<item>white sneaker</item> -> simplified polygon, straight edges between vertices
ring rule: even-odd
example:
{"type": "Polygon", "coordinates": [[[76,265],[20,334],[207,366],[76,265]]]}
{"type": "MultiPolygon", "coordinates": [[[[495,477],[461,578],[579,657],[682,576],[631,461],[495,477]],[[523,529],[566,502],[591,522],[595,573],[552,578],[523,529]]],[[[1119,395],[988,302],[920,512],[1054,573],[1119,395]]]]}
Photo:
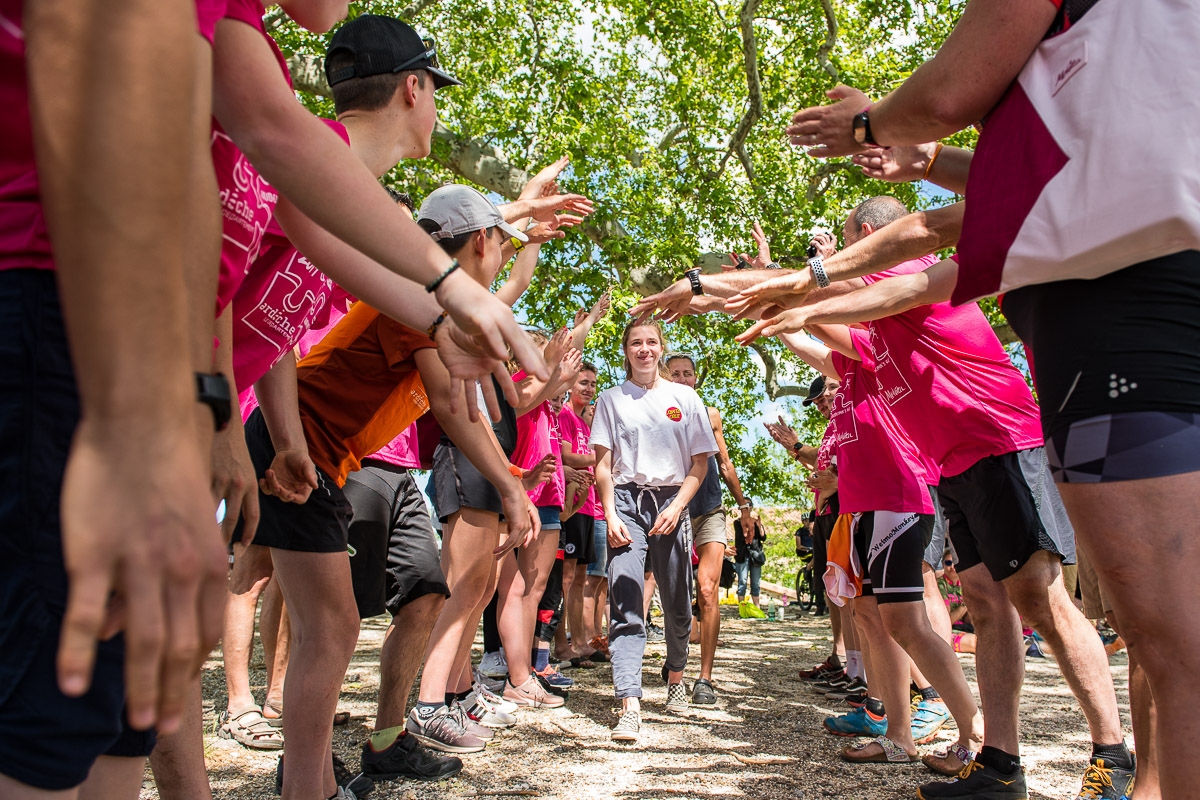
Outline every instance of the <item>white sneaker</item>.
{"type": "Polygon", "coordinates": [[[494,705],[478,692],[473,690],[462,702],[462,706],[466,711],[469,717],[483,726],[489,728],[506,728],[516,724],[517,718],[512,714],[499,711],[494,705]]]}
{"type": "Polygon", "coordinates": [[[478,697],[486,701],[492,709],[507,715],[514,715],[521,707],[505,699],[499,694],[483,683],[478,682],[473,685],[472,690],[478,697]]]}
{"type": "Polygon", "coordinates": [[[479,671],[484,675],[491,678],[503,678],[508,676],[508,667],[503,650],[502,648],[500,651],[485,653],[478,667],[479,671]]]}

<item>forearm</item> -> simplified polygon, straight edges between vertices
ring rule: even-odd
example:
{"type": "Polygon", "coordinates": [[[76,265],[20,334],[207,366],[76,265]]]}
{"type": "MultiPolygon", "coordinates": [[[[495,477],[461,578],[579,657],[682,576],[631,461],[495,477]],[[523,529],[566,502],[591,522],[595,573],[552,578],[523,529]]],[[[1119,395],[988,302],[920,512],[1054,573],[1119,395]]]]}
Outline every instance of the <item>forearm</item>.
{"type": "Polygon", "coordinates": [[[427,330],[442,310],[436,299],[416,283],[389,270],[312,222],[294,204],[281,197],[276,209],[276,218],[292,243],[312,264],[333,279],[343,288],[389,317],[415,330],[427,330]]]}
{"type": "Polygon", "coordinates": [[[729,489],[739,507],[746,504],[747,499],[743,493],[736,470],[731,460],[727,457],[717,459],[722,480],[729,489]]]}
{"type": "Polygon", "coordinates": [[[792,449],[793,456],[797,461],[811,469],[815,470],[818,452],[818,448],[806,445],[798,449],[792,449]]]}
{"type": "Polygon", "coordinates": [[[529,287],[533,277],[540,253],[540,244],[529,244],[517,255],[508,279],[495,293],[496,297],[511,307],[516,303],[529,287]]]}
{"type": "Polygon", "coordinates": [[[833,366],[831,349],[814,340],[805,333],[780,333],[777,338],[792,352],[811,367],[827,377],[840,378],[833,366]]]}
{"type": "Polygon", "coordinates": [[[872,284],[847,295],[819,302],[807,308],[806,324],[853,324],[886,318],[926,303],[937,302],[949,298],[932,299],[928,297],[928,285],[923,272],[891,278],[872,284]]]}
{"type": "Polygon", "coordinates": [[[965,204],[961,201],[942,208],[912,213],[863,238],[823,262],[823,268],[831,281],[843,281],[876,273],[956,244],[960,235],[965,204]]]}
{"type": "Polygon", "coordinates": [[[298,406],[298,393],[295,357],[286,353],[283,358],[255,383],[255,393],[273,444],[276,451],[291,450],[301,450],[308,452],[298,406]]]}
{"type": "Polygon", "coordinates": [[[597,497],[607,518],[615,518],[617,515],[615,507],[615,491],[612,478],[610,457],[602,457],[597,460],[595,471],[595,477],[597,493],[597,497]]]}
{"type": "MultiPolygon", "coordinates": [[[[729,298],[745,289],[750,288],[765,281],[787,274],[796,272],[795,270],[777,269],[747,269],[709,274],[702,274],[700,278],[705,294],[717,298],[729,298]]],[[[724,306],[716,305],[713,310],[722,310],[724,306]]]]}
{"type": "Polygon", "coordinates": [[[570,450],[563,450],[562,455],[562,460],[564,465],[577,469],[584,470],[595,466],[596,460],[594,454],[584,454],[576,453],[570,450]]]}
{"type": "Polygon", "coordinates": [[[956,194],[965,195],[970,165],[973,157],[973,151],[953,146],[943,146],[937,153],[936,159],[928,170],[926,179],[931,182],[956,194]]]}
{"type": "Polygon", "coordinates": [[[970,0],[957,24],[936,55],[920,67],[897,89],[871,108],[871,124],[873,137],[881,145],[919,144],[944,137],[978,122],[995,106],[1044,36],[1056,13],[1056,6],[1043,0],[970,0]]]}
{"type": "Polygon", "coordinates": [[[31,121],[41,195],[53,245],[58,289],[84,418],[118,420],[131,424],[177,427],[181,419],[198,419],[190,353],[198,353],[188,328],[189,310],[185,272],[191,170],[196,146],[192,103],[203,78],[196,68],[195,18],[186,3],[138,1],[114,11],[108,3],[48,1],[24,4],[31,121]]]}
{"type": "Polygon", "coordinates": [[[677,505],[685,510],[687,506],[696,494],[707,473],[708,465],[707,456],[693,457],[689,470],[674,500],[677,505]]]}

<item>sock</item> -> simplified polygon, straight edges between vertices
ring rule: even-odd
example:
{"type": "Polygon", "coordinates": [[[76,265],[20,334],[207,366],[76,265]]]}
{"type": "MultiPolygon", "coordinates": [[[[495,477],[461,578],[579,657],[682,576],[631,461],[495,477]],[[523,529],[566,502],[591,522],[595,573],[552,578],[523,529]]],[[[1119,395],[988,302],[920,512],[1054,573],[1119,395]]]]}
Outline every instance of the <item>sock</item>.
{"type": "Polygon", "coordinates": [[[882,701],[876,698],[868,697],[865,702],[864,706],[866,710],[877,717],[882,717],[886,715],[885,707],[882,701]]]}
{"type": "Polygon", "coordinates": [[[545,648],[538,648],[534,650],[532,654],[533,658],[533,666],[535,671],[542,672],[547,669],[549,662],[549,647],[545,648]]]}
{"type": "Polygon", "coordinates": [[[863,677],[864,673],[862,666],[861,651],[853,650],[846,650],[846,657],[845,668],[846,674],[850,677],[863,677]]]}
{"type": "Polygon", "coordinates": [[[439,709],[443,707],[443,704],[433,703],[429,703],[418,701],[415,708],[416,712],[421,719],[429,719],[439,709]]]}
{"type": "Polygon", "coordinates": [[[370,737],[370,746],[373,751],[377,753],[383,752],[392,746],[401,736],[405,735],[405,727],[402,725],[388,728],[372,733],[370,737]]]}
{"type": "Polygon", "coordinates": [[[1005,775],[1010,775],[1020,768],[1020,759],[1018,755],[1014,755],[990,746],[984,746],[976,757],[977,761],[1005,775]]]}
{"type": "Polygon", "coordinates": [[[446,707],[451,708],[453,707],[455,701],[458,699],[455,693],[446,693],[444,696],[444,700],[446,707]]]}
{"type": "Polygon", "coordinates": [[[941,700],[939,693],[931,686],[918,690],[923,700],[941,700]]]}
{"type": "Polygon", "coordinates": [[[1116,744],[1104,745],[1093,743],[1092,760],[1103,758],[1106,764],[1128,770],[1133,768],[1133,762],[1132,755],[1123,741],[1116,744]]]}

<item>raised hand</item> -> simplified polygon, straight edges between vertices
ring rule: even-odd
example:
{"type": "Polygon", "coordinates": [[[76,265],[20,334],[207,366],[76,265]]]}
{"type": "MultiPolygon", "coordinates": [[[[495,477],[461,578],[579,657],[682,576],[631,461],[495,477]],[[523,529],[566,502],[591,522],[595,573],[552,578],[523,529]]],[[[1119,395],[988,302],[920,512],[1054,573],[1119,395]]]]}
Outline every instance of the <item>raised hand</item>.
{"type": "Polygon", "coordinates": [[[544,380],[549,377],[549,370],[538,348],[516,321],[510,307],[493,295],[461,270],[455,270],[437,289],[436,298],[464,334],[476,340],[480,352],[497,359],[508,360],[510,347],[512,354],[528,373],[544,380]]]}
{"type": "Polygon", "coordinates": [[[764,424],[771,438],[786,449],[790,451],[799,440],[798,436],[795,432],[783,419],[780,414],[776,423],[766,422],[764,424]]]}
{"type": "Polygon", "coordinates": [[[773,307],[786,308],[797,306],[802,303],[813,286],[808,273],[803,271],[784,271],[778,275],[746,289],[731,297],[725,302],[724,309],[739,319],[757,315],[773,307]]]}
{"type": "Polygon", "coordinates": [[[577,224],[585,217],[594,211],[594,205],[592,201],[583,195],[575,194],[552,194],[527,200],[530,216],[537,221],[551,221],[561,214],[565,216],[574,215],[572,224],[577,224]]]}
{"type": "Polygon", "coordinates": [[[744,332],[736,337],[737,342],[747,345],[759,337],[771,337],[783,333],[792,333],[802,331],[807,323],[807,309],[802,307],[784,311],[772,318],[758,321],[744,332]]]}
{"type": "Polygon", "coordinates": [[[861,152],[866,148],[858,143],[853,136],[853,118],[871,105],[871,101],[862,91],[840,84],[826,94],[834,102],[830,105],[810,107],[796,113],[786,131],[791,144],[798,147],[808,147],[807,154],[819,158],[843,156],[861,152]]]}
{"type": "Polygon", "coordinates": [[[816,254],[823,259],[827,259],[836,254],[837,250],[836,241],[836,237],[832,234],[828,232],[822,232],[815,235],[810,239],[809,244],[816,249],[816,254]]]}
{"type": "Polygon", "coordinates": [[[548,454],[533,467],[527,471],[521,481],[522,486],[526,492],[532,491],[552,477],[557,469],[557,461],[553,454],[548,454]]]}
{"type": "Polygon", "coordinates": [[[477,341],[463,333],[452,320],[448,320],[436,331],[437,352],[451,379],[451,391],[450,412],[456,414],[465,392],[469,420],[476,421],[479,415],[475,386],[481,388],[489,413],[494,421],[500,419],[500,411],[491,377],[495,377],[510,404],[515,405],[519,402],[515,387],[509,376],[504,362],[482,352],[477,341]]]}
{"type": "Polygon", "coordinates": [[[580,350],[571,347],[563,357],[560,363],[560,380],[574,380],[574,378],[579,372],[582,366],[582,354],[580,350]]]}
{"type": "Polygon", "coordinates": [[[936,148],[936,142],[912,146],[898,146],[887,148],[871,148],[852,156],[852,162],[861,168],[863,173],[869,177],[894,183],[917,181],[922,179],[936,148]]]}
{"type": "Polygon", "coordinates": [[[318,487],[316,469],[306,449],[289,449],[277,451],[270,467],[266,470],[264,478],[259,480],[259,488],[264,494],[274,496],[285,502],[300,504],[305,503],[313,490],[318,487]]]}
{"type": "Polygon", "coordinates": [[[558,194],[559,190],[557,183],[557,178],[569,163],[570,155],[563,155],[557,160],[543,168],[529,180],[520,195],[520,199],[531,199],[552,194],[558,194]]]}
{"type": "Polygon", "coordinates": [[[561,221],[567,217],[557,217],[548,221],[538,221],[524,231],[530,245],[543,244],[556,239],[565,238],[566,233],[560,229],[563,225],[561,221]]]}
{"type": "Polygon", "coordinates": [[[544,357],[547,364],[552,365],[558,365],[566,354],[571,339],[570,330],[564,326],[553,334],[549,341],[546,345],[544,351],[544,357]]]}
{"type": "Polygon", "coordinates": [[[644,298],[636,304],[629,312],[631,316],[640,321],[646,321],[656,314],[669,321],[688,315],[691,310],[690,306],[693,295],[689,281],[682,279],[672,284],[661,292],[644,298]]]}

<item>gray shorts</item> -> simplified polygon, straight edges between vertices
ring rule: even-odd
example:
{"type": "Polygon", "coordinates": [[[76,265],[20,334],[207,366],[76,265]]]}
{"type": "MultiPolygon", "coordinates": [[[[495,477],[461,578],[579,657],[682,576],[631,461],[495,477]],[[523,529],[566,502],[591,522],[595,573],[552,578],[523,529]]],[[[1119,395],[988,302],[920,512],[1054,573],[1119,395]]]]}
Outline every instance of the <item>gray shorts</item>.
{"type": "Polygon", "coordinates": [[[935,572],[943,568],[943,558],[946,546],[947,528],[946,518],[937,494],[936,486],[928,486],[934,508],[934,520],[931,540],[925,551],[923,559],[935,572]]]}
{"type": "Polygon", "coordinates": [[[459,449],[442,443],[438,445],[434,453],[433,474],[438,518],[443,523],[463,508],[473,508],[495,513],[503,516],[503,506],[500,494],[487,478],[481,474],[459,449]]]}

